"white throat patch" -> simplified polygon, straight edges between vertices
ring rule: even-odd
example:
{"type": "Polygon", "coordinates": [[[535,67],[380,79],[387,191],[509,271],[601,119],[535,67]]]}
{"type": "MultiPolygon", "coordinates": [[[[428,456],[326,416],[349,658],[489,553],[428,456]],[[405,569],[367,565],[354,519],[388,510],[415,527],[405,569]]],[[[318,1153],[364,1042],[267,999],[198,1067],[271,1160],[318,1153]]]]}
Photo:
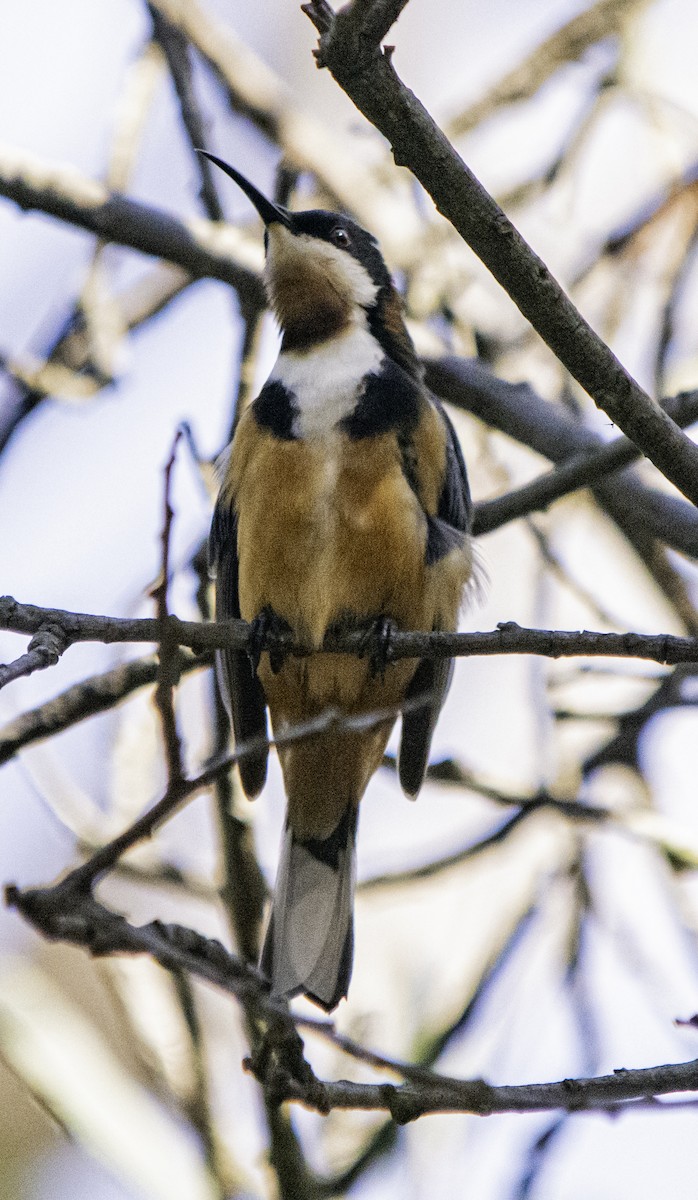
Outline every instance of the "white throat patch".
{"type": "Polygon", "coordinates": [[[361,323],[353,323],[342,333],[314,347],[311,353],[288,351],[280,354],[270,376],[270,380],[277,380],[292,393],[298,411],[292,426],[292,435],[303,440],[329,434],[339,422],[351,414],[356,405],[359,387],[366,374],[377,372],[384,357],[384,352],[371,334],[364,319],[361,323]]]}

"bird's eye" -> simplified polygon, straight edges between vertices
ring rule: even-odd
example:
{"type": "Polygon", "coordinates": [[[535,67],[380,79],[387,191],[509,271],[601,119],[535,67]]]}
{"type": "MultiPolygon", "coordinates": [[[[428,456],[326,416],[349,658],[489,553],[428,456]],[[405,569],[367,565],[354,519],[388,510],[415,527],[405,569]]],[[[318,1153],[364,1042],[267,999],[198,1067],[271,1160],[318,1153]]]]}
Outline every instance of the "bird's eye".
{"type": "Polygon", "coordinates": [[[341,248],[347,248],[351,243],[350,237],[347,231],[341,226],[337,226],[330,232],[330,239],[332,243],[341,248]]]}

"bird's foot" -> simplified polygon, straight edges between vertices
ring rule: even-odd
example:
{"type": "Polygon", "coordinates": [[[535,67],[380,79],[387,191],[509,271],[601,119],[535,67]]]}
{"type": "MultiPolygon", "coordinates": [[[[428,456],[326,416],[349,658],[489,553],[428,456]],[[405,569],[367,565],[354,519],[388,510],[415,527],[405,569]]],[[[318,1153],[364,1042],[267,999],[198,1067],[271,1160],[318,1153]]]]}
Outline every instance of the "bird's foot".
{"type": "Polygon", "coordinates": [[[273,674],[278,674],[287,655],[286,645],[276,643],[287,643],[292,631],[288,622],[277,614],[270,606],[266,606],[250,623],[250,631],[247,652],[254,671],[257,671],[263,650],[268,650],[270,666],[273,674]]]}
{"type": "Polygon", "coordinates": [[[368,622],[363,640],[361,654],[368,656],[369,673],[371,678],[379,678],[383,683],[386,669],[390,661],[391,645],[393,634],[399,630],[397,624],[391,617],[381,616],[368,622]]]}

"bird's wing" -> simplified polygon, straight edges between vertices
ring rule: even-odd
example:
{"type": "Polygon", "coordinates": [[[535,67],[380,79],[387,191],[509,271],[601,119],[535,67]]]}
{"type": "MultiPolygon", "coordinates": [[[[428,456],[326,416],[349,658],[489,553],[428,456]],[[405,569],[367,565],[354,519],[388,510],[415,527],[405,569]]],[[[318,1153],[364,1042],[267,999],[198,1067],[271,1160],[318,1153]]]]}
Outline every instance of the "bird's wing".
{"type": "MultiPolygon", "coordinates": [[[[438,717],[449,689],[453,673],[453,660],[444,658],[423,658],[419,663],[408,689],[406,700],[415,700],[421,696],[429,697],[425,705],[404,713],[398,764],[400,782],[403,789],[409,796],[416,796],[422,784],[428,760],[431,741],[438,717]]],[[[454,549],[463,548],[468,536],[472,521],[472,503],[465,464],[458,439],[450,419],[442,406],[432,397],[433,403],[442,422],[445,439],[445,468],[436,513],[427,515],[426,562],[435,570],[439,570],[439,562],[454,549]]]]}
{"type": "MultiPolygon", "coordinates": [[[[216,670],[219,688],[233,728],[236,746],[253,739],[261,739],[260,749],[242,758],[238,763],[241,781],[247,797],[254,798],[261,790],[265,781],[268,755],[266,701],[262,687],[246,652],[235,650],[216,651],[216,670]]],[[[220,496],[214,510],[208,546],[210,572],[216,579],[216,621],[240,618],[238,585],[237,518],[232,504],[220,496]]]]}

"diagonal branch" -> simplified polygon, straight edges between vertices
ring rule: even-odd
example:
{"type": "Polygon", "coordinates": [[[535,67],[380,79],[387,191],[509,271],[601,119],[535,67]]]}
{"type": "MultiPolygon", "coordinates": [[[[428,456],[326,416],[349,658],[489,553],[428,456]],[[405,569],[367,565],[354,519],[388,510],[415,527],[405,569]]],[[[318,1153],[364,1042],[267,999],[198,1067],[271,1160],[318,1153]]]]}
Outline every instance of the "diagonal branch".
{"type": "Polygon", "coordinates": [[[556,71],[579,59],[588,52],[590,46],[622,32],[634,10],[644,4],[646,0],[596,0],[538,45],[518,64],[494,85],[488,93],[450,121],[446,131],[449,137],[456,138],[462,136],[502,107],[530,98],[547,82],[556,71]]]}
{"type": "MultiPolygon", "coordinates": [[[[121,664],[105,672],[89,677],[35,708],[21,714],[0,729],[0,766],[11,759],[21,749],[52,736],[90,717],[110,710],[135,691],[155,682],[157,678],[158,665],[155,658],[138,658],[121,664]]],[[[177,669],[179,676],[213,665],[211,656],[195,657],[180,651],[177,669]]]]}
{"type": "Polygon", "coordinates": [[[327,67],[354,104],[391,143],[396,164],[408,166],[431,196],[440,212],[449,220],[505,290],[530,323],[578,383],[675,486],[694,504],[698,503],[698,449],[640,387],[586,321],[548,269],[465,164],[421,103],[397,76],[389,55],[376,50],[359,58],[352,43],[341,38],[341,25],[325,0],[312,0],[302,7],[321,34],[316,54],[319,67],[327,67]]]}
{"type": "MultiPolygon", "coordinates": [[[[182,119],[192,148],[205,147],[207,143],[206,128],[194,91],[188,41],[184,34],[174,25],[152,4],[148,4],[155,38],[164,52],[179,101],[182,119]]],[[[224,216],[213,175],[211,163],[203,155],[196,155],[195,159],[201,179],[200,196],[208,218],[213,221],[220,221],[224,216]]]]}
{"type": "MultiPolygon", "coordinates": [[[[474,526],[476,536],[491,532],[514,519],[548,507],[551,503],[581,488],[605,482],[609,475],[638,461],[640,453],[634,443],[622,436],[594,450],[574,456],[561,464],[557,469],[537,478],[530,483],[493,500],[477,505],[474,526]]],[[[664,402],[663,406],[682,428],[698,420],[698,391],[681,394],[664,402]]],[[[687,509],[686,518],[696,525],[694,550],[698,550],[698,526],[693,509],[687,509]]],[[[670,519],[673,514],[668,514],[667,533],[674,531],[676,523],[670,519]]],[[[681,549],[690,553],[690,549],[682,542],[681,549]]]]}

